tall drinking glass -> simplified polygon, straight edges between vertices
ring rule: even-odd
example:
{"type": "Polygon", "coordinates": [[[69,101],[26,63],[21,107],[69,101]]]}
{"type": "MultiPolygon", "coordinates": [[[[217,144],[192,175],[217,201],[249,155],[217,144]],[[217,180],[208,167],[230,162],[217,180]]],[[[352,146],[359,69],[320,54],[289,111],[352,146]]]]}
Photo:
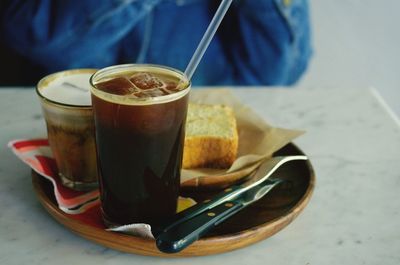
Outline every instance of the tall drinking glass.
{"type": "Polygon", "coordinates": [[[103,219],[107,227],[133,223],[147,223],[151,224],[175,213],[179,191],[185,124],[190,86],[190,82],[182,72],[171,68],[155,65],[140,65],[131,64],[113,66],[102,69],[95,73],[90,80],[95,127],[95,134],[100,186],[103,219]]]}

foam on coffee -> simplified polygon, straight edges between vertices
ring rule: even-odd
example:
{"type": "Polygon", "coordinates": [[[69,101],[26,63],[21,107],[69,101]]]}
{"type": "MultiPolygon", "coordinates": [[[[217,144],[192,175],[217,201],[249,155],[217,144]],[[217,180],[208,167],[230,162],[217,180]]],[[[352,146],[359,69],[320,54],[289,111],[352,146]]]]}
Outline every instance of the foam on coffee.
{"type": "Polygon", "coordinates": [[[91,106],[90,84],[89,80],[94,71],[95,70],[88,70],[89,72],[84,71],[78,72],[70,71],[72,72],[64,72],[64,74],[55,74],[54,78],[50,78],[44,81],[44,83],[39,83],[39,92],[43,97],[52,101],[64,104],[80,106],[91,106]]]}

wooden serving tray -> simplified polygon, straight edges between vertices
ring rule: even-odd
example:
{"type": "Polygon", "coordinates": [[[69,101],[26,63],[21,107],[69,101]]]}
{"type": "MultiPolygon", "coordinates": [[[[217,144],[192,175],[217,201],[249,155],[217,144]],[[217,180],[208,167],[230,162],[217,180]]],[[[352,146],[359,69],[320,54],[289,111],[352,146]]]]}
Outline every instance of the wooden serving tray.
{"type": "MultiPolygon", "coordinates": [[[[249,206],[217,227],[210,233],[179,253],[173,254],[166,254],[161,252],[156,248],[154,240],[106,231],[100,220],[100,211],[98,211],[97,224],[93,224],[84,220],[71,219],[71,215],[65,213],[58,208],[53,195],[51,183],[32,171],[32,177],[33,185],[39,200],[51,216],[70,230],[83,237],[104,246],[125,252],[151,256],[179,257],[208,255],[230,251],[241,248],[272,236],[293,221],[306,206],[311,198],[315,183],[315,175],[310,161],[294,161],[281,166],[273,176],[288,180],[284,184],[276,188],[260,200],[249,206]]],[[[291,143],[277,152],[277,155],[296,155],[303,154],[301,150],[291,143]]],[[[182,194],[198,200],[209,198],[214,194],[208,192],[182,194]]]]}

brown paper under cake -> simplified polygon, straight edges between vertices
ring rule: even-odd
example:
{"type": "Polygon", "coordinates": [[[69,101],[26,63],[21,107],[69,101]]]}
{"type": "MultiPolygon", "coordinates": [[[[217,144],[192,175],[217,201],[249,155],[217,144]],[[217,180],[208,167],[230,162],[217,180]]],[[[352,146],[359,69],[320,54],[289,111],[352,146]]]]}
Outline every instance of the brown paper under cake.
{"type": "MultiPolygon", "coordinates": [[[[217,189],[232,185],[248,175],[253,170],[257,168],[261,162],[302,134],[304,131],[280,128],[272,126],[264,120],[271,113],[257,113],[250,108],[242,104],[240,100],[234,96],[235,90],[222,88],[214,89],[193,89],[190,93],[190,103],[213,105],[222,105],[227,106],[233,109],[236,120],[238,136],[238,147],[237,156],[232,165],[228,168],[212,168],[208,167],[185,169],[182,170],[181,179],[182,186],[189,188],[217,189]]],[[[274,93],[274,91],[267,89],[261,93],[274,93]]],[[[253,90],[259,92],[259,89],[249,89],[249,93],[253,93],[253,90]]],[[[264,104],[271,104],[267,100],[264,104]]],[[[271,96],[271,100],[275,97],[271,96]]]]}
{"type": "Polygon", "coordinates": [[[190,168],[229,168],[236,159],[238,147],[238,136],[235,117],[232,108],[222,105],[189,104],[188,114],[186,126],[186,132],[184,148],[183,163],[183,168],[187,169],[190,168]]]}

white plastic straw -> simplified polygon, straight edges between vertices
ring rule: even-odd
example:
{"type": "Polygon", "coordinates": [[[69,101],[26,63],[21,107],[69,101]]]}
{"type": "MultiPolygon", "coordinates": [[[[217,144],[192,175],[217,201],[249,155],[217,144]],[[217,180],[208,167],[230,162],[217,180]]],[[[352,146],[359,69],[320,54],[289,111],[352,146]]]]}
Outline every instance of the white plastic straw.
{"type": "Polygon", "coordinates": [[[185,73],[189,80],[190,80],[204,54],[210,43],[214,35],[226,13],[232,2],[232,0],[222,0],[214,16],[207,29],[198,46],[186,68],[185,73]]]}

